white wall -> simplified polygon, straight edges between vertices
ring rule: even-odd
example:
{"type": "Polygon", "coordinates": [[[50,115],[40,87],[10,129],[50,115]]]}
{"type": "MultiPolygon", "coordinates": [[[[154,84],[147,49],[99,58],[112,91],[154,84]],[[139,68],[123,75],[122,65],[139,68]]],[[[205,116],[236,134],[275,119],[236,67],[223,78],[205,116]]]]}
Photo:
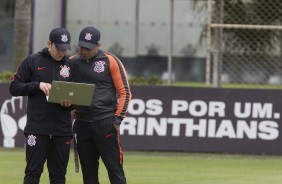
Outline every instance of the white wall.
{"type": "MultiPolygon", "coordinates": [[[[139,11],[139,29],[136,33],[136,0],[68,0],[66,10],[66,28],[70,31],[72,38],[72,52],[76,51],[79,33],[85,26],[93,26],[98,28],[101,32],[102,49],[107,50],[118,42],[123,49],[123,56],[132,57],[136,55],[146,55],[148,47],[155,45],[159,50],[159,56],[167,56],[169,44],[169,0],[140,0],[139,11]],[[135,39],[139,40],[137,45],[135,39]]],[[[174,0],[174,15],[173,56],[184,56],[183,50],[190,46],[198,51],[193,56],[200,57],[205,57],[206,53],[206,49],[205,44],[198,46],[198,44],[205,20],[205,12],[198,13],[192,10],[192,1],[188,1],[174,0]]],[[[33,38],[33,52],[37,52],[46,46],[50,30],[53,28],[61,25],[61,0],[35,0],[33,38]]]]}
{"type": "Polygon", "coordinates": [[[61,25],[61,0],[34,0],[34,4],[33,29],[33,53],[39,51],[43,48],[47,46],[47,42],[49,38],[49,34],[52,29],[56,27],[60,27],[61,25]]]}
{"type": "MultiPolygon", "coordinates": [[[[71,31],[74,47],[77,47],[77,43],[79,32],[86,26],[93,26],[98,28],[101,32],[102,36],[101,35],[102,48],[106,50],[108,49],[116,43],[119,43],[123,48],[123,56],[131,57],[137,55],[146,55],[148,47],[152,46],[154,44],[159,50],[159,56],[167,56],[169,44],[169,13],[170,9],[169,4],[169,0],[140,0],[139,11],[139,31],[136,32],[136,0],[68,0],[67,13],[67,28],[71,31]],[[136,36],[138,35],[139,44],[135,45],[136,36]]],[[[199,17],[195,12],[192,11],[192,1],[174,0],[174,40],[173,45],[174,49],[173,56],[184,56],[183,51],[189,45],[196,48],[205,22],[205,12],[202,12],[199,17]]],[[[206,53],[206,48],[203,46],[199,46],[194,56],[201,57],[205,57],[206,53]]]]}
{"type": "Polygon", "coordinates": [[[120,0],[116,1],[110,0],[69,0],[67,10],[67,27],[71,32],[73,40],[72,44],[74,49],[76,48],[80,31],[87,26],[91,26],[95,27],[99,29],[101,33],[101,37],[102,49],[107,50],[116,43],[118,43],[124,48],[124,52],[126,56],[133,56],[135,53],[135,0],[120,0]]]}

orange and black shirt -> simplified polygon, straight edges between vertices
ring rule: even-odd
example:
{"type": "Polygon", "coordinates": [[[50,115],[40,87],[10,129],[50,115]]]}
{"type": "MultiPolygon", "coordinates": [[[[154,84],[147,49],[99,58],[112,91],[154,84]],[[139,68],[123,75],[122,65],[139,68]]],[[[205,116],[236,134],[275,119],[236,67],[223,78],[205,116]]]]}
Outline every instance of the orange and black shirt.
{"type": "Polygon", "coordinates": [[[131,98],[131,93],[125,68],[120,60],[115,56],[100,49],[97,56],[92,58],[89,60],[83,60],[79,55],[75,55],[69,58],[74,61],[78,64],[79,68],[79,82],[86,83],[95,84],[95,88],[92,100],[91,106],[89,107],[83,106],[79,107],[79,120],[84,121],[91,122],[103,119],[109,117],[114,116],[121,121],[126,115],[129,102],[131,98]]]}

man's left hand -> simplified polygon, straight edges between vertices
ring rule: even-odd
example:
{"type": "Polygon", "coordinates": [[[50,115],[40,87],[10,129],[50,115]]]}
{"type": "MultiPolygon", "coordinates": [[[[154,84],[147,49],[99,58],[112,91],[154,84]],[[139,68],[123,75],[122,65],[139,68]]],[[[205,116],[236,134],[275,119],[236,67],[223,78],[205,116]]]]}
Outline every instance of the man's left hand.
{"type": "Polygon", "coordinates": [[[118,125],[114,123],[114,125],[118,135],[120,134],[120,125],[118,125]]]}
{"type": "Polygon", "coordinates": [[[68,107],[72,105],[70,99],[64,99],[66,100],[61,100],[60,102],[61,106],[66,107],[68,107]]]}

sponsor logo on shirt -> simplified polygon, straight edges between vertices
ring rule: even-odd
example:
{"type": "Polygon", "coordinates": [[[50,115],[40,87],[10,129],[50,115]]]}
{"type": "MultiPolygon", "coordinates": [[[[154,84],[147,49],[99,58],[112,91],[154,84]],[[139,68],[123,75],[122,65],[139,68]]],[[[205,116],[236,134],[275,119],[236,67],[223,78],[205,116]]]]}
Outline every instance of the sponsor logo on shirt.
{"type": "Polygon", "coordinates": [[[107,139],[108,138],[110,138],[114,135],[112,134],[106,134],[103,136],[107,139]]]}
{"type": "Polygon", "coordinates": [[[45,68],[47,67],[37,67],[38,72],[39,71],[44,69],[45,68]]]}

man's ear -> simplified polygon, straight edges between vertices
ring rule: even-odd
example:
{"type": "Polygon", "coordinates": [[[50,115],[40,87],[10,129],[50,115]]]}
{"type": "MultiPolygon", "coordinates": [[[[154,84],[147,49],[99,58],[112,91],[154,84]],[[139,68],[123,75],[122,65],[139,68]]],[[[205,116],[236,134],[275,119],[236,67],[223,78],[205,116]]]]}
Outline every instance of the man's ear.
{"type": "Polygon", "coordinates": [[[47,42],[47,46],[50,47],[51,47],[51,43],[52,45],[51,41],[48,40],[47,42]]]}

